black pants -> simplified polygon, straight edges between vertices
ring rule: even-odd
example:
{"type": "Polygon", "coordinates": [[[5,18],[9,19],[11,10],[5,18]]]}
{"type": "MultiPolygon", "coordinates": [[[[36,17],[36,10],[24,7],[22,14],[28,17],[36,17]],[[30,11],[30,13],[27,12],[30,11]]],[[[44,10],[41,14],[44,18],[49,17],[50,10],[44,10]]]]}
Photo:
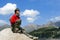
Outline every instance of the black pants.
{"type": "Polygon", "coordinates": [[[20,31],[22,34],[23,28],[19,26],[17,26],[17,27],[13,25],[12,28],[12,32],[14,33],[18,33],[18,31],[20,31]],[[18,30],[16,30],[17,28],[18,30]]]}
{"type": "Polygon", "coordinates": [[[24,28],[20,27],[21,23],[21,20],[17,20],[19,21],[15,21],[17,22],[11,25],[12,27],[12,32],[15,33],[19,31],[20,29],[21,33],[23,29],[24,28]],[[16,30],[17,29],[19,30],[16,30]]]}

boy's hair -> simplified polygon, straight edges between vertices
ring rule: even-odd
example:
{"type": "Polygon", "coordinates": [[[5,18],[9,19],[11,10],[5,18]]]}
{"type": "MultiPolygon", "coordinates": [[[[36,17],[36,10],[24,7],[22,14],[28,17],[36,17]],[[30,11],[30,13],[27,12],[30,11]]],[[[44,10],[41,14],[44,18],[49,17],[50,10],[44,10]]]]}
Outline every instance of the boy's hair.
{"type": "Polygon", "coordinates": [[[17,8],[16,7],[15,12],[16,14],[16,11],[21,11],[17,8]]]}

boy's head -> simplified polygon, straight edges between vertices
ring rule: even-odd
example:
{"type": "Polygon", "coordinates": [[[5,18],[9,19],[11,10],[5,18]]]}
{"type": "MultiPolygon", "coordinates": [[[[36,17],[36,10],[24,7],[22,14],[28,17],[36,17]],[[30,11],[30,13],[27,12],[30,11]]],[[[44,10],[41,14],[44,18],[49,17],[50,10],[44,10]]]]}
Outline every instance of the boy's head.
{"type": "Polygon", "coordinates": [[[17,7],[15,10],[16,17],[17,16],[21,15],[20,14],[20,11],[17,7]]]}

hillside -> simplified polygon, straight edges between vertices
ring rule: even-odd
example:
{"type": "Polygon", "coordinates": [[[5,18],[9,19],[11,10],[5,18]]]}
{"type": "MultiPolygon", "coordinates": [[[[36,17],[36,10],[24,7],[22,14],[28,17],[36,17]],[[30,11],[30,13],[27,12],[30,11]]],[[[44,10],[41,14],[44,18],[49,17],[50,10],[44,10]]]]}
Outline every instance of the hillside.
{"type": "Polygon", "coordinates": [[[36,36],[40,38],[60,38],[60,28],[57,28],[53,26],[47,26],[49,27],[44,27],[37,30],[35,30],[32,32],[30,32],[31,35],[36,36]]]}

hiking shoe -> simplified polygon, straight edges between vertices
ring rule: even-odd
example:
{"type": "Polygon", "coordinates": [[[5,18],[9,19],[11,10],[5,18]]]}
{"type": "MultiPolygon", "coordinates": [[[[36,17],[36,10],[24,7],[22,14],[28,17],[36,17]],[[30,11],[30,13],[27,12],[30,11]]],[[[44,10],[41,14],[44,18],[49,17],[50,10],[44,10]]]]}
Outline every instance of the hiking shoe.
{"type": "Polygon", "coordinates": [[[33,39],[33,36],[29,35],[29,38],[33,39]]]}
{"type": "Polygon", "coordinates": [[[38,37],[33,37],[33,40],[38,40],[38,37]]]}
{"type": "Polygon", "coordinates": [[[30,35],[29,38],[30,38],[34,40],[38,40],[38,37],[34,37],[30,35]]]}

